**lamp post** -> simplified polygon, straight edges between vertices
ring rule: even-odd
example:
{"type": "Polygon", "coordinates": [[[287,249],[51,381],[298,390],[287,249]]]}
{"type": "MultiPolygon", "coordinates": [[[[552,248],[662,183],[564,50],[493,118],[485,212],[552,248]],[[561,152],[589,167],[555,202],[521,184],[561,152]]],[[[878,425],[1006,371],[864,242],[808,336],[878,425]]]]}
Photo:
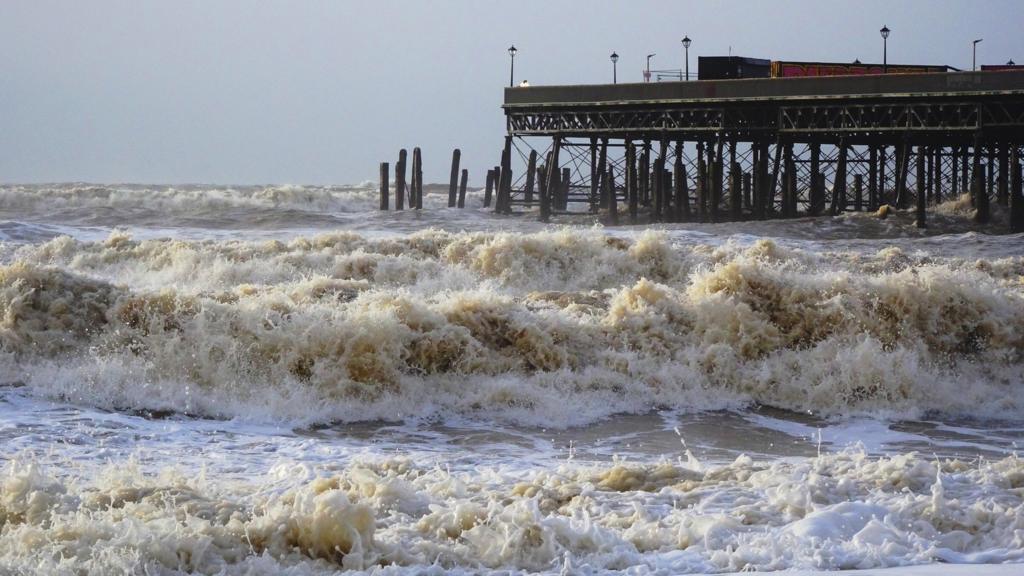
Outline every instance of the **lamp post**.
{"type": "Polygon", "coordinates": [[[610,59],[613,65],[613,84],[617,84],[617,62],[620,56],[616,52],[612,51],[614,52],[610,55],[610,59]]]}
{"type": "Polygon", "coordinates": [[[880,30],[880,34],[883,39],[883,74],[887,74],[887,39],[891,31],[884,25],[880,30]]]}
{"type": "Polygon", "coordinates": [[[645,82],[649,82],[651,77],[650,66],[650,62],[651,58],[657,54],[648,54],[646,58],[646,63],[645,82]]]}
{"type": "Polygon", "coordinates": [[[681,41],[684,47],[685,55],[685,78],[688,82],[689,78],[688,55],[688,50],[690,46],[692,41],[688,36],[683,36],[685,37],[681,41]]]}
{"type": "Polygon", "coordinates": [[[972,71],[976,71],[976,50],[977,44],[983,41],[983,39],[977,39],[972,42],[972,71]]]}
{"type": "Polygon", "coordinates": [[[510,87],[514,86],[514,59],[516,55],[517,51],[516,47],[513,45],[507,49],[511,59],[510,74],[510,87]]]}

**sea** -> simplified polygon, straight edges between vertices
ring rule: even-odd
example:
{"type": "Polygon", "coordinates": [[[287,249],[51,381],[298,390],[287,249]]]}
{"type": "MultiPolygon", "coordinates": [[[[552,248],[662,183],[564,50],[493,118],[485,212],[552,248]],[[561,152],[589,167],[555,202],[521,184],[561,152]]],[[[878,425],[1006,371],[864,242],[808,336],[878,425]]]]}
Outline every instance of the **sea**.
{"type": "Polygon", "coordinates": [[[1005,216],[997,205],[992,225],[974,225],[968,198],[938,205],[923,231],[902,211],[749,222],[606,226],[599,216],[579,212],[540,223],[535,212],[498,216],[471,190],[465,209],[447,208],[447,187],[429,187],[421,210],[380,212],[374,183],[345,186],[173,186],[70,184],[0,186],[0,575],[630,574],[753,573],[887,575],[1014,575],[1024,573],[1024,336],[1024,236],[1005,234],[1005,216]]]}

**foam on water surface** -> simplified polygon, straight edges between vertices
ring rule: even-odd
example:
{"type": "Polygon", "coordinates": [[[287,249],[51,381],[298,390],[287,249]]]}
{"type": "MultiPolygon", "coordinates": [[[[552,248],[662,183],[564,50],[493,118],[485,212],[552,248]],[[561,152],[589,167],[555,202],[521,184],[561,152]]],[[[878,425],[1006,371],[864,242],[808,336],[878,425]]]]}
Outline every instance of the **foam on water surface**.
{"type": "Polygon", "coordinates": [[[0,460],[0,573],[330,574],[346,568],[381,573],[672,573],[856,569],[878,574],[959,573],[962,563],[983,563],[988,574],[1010,574],[1022,558],[1024,473],[1016,454],[1024,432],[1024,245],[1021,238],[972,229],[962,202],[942,207],[926,237],[899,211],[883,222],[864,215],[777,222],[661,226],[651,231],[600,228],[588,215],[565,216],[553,227],[475,209],[447,210],[443,194],[428,194],[424,212],[378,213],[372,186],[236,188],[60,185],[0,187],[0,460]]]}

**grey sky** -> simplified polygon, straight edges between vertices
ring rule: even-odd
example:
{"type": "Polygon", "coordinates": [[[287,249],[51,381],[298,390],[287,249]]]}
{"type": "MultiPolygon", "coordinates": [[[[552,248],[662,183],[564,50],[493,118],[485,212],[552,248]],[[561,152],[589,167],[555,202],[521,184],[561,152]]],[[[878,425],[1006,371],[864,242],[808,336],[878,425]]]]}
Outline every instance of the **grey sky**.
{"type": "Polygon", "coordinates": [[[400,147],[422,146],[427,181],[446,181],[452,147],[460,146],[473,183],[480,184],[485,168],[497,163],[504,123],[500,108],[502,87],[508,83],[508,45],[517,45],[516,77],[537,84],[608,82],[611,76],[610,52],[619,52],[619,81],[640,81],[645,55],[654,52],[653,68],[682,67],[681,36],[691,36],[691,73],[696,71],[696,56],[733,54],[774,59],[880,62],[880,26],[890,26],[889,62],[971,66],[971,39],[980,38],[978,63],[1024,62],[1024,1],[975,1],[565,2],[521,0],[516,2],[172,1],[92,1],[0,0],[0,182],[76,181],[170,183],[349,183],[375,178],[379,161],[393,161],[400,147]]]}

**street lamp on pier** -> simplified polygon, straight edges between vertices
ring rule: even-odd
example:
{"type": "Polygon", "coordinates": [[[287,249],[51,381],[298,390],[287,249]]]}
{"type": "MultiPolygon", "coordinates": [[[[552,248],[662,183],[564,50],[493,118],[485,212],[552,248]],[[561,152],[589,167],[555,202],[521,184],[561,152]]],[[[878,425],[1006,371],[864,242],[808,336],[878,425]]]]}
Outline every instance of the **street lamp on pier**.
{"type": "Polygon", "coordinates": [[[976,71],[976,50],[977,44],[983,41],[983,39],[977,39],[972,42],[972,71],[976,71]]]}
{"type": "Polygon", "coordinates": [[[887,74],[887,39],[891,31],[887,26],[883,25],[883,26],[880,30],[880,34],[883,39],[883,74],[887,74]]]}
{"type": "Polygon", "coordinates": [[[646,63],[645,82],[649,82],[651,77],[650,66],[650,60],[657,54],[648,54],[646,58],[646,63]]]}
{"type": "Polygon", "coordinates": [[[688,50],[691,44],[692,40],[687,36],[683,36],[685,37],[681,41],[684,47],[685,55],[685,78],[688,82],[689,78],[689,71],[688,50]]]}
{"type": "Polygon", "coordinates": [[[610,55],[610,59],[613,65],[613,84],[617,84],[617,62],[620,56],[616,52],[612,51],[614,52],[610,55]]]}
{"type": "Polygon", "coordinates": [[[507,49],[511,59],[510,74],[510,87],[514,86],[514,59],[516,55],[517,51],[516,47],[513,45],[507,49]]]}

